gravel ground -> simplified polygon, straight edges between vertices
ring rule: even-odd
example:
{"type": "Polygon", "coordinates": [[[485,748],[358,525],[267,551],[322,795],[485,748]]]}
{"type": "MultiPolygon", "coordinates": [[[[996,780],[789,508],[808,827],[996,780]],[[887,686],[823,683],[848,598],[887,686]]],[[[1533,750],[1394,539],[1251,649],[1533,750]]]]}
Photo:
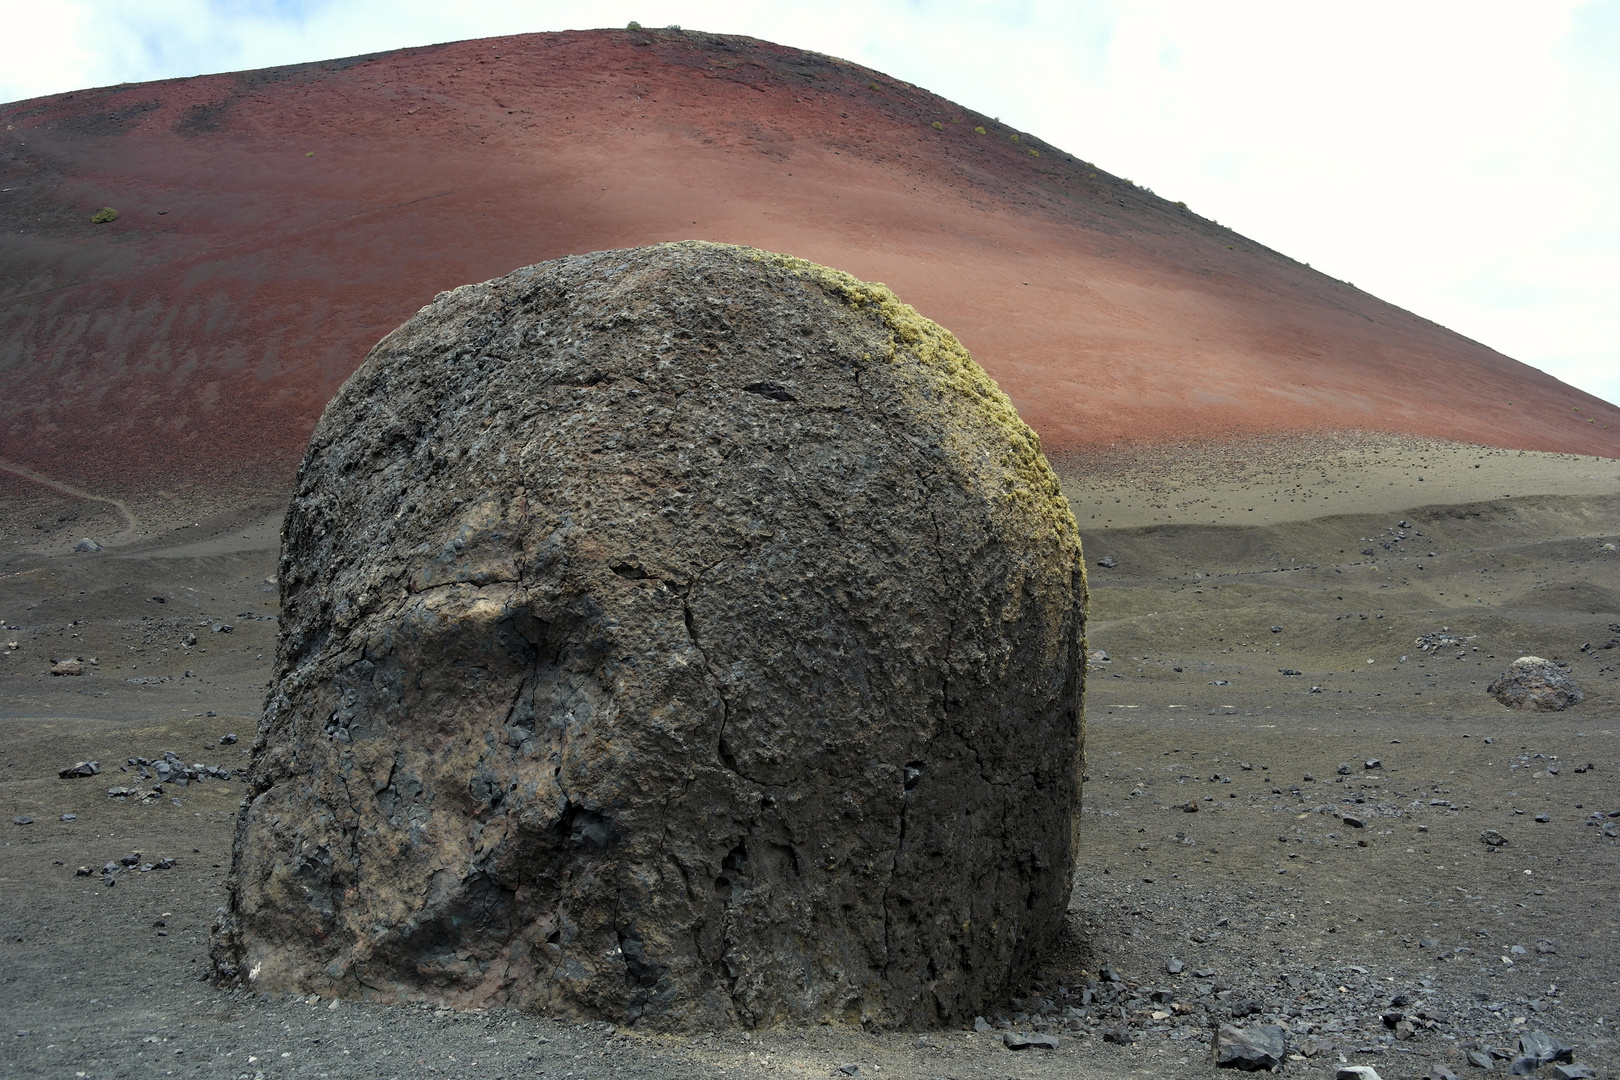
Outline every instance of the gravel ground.
{"type": "Polygon", "coordinates": [[[1371,1064],[1388,1080],[1422,1077],[1434,1066],[1483,1077],[1470,1050],[1504,1070],[1524,1032],[1550,1032],[1603,1077],[1620,1068],[1620,848],[1620,715],[1614,681],[1620,620],[1619,499],[1601,496],[1517,496],[1510,506],[1466,504],[1229,528],[1152,526],[1088,533],[1094,590],[1091,680],[1083,845],[1067,936],[1033,984],[986,1013],[982,1030],[872,1033],[833,1028],[665,1036],[540,1016],[262,998],[205,982],[208,934],[222,884],[274,622],[240,615],[273,610],[274,528],[259,510],[205,520],[171,540],[93,556],[27,551],[0,561],[0,645],[19,642],[0,662],[0,891],[0,1076],[53,1077],[709,1077],[778,1072],[836,1077],[1020,1077],[1215,1076],[1209,1043],[1220,1022],[1284,1028],[1286,1075],[1329,1078],[1341,1064],[1371,1064]],[[1568,663],[1587,700],[1565,714],[1513,714],[1482,691],[1513,656],[1530,651],[1568,663]],[[153,794],[157,761],[167,752],[206,776],[153,794]],[[81,677],[48,676],[57,654],[99,658],[81,677]],[[1056,1035],[1057,1049],[1008,1050],[1006,1033],[1056,1035]],[[97,759],[99,775],[62,780],[58,770],[97,759]],[[1419,637],[1450,634],[1460,643],[1423,650],[1419,637]]]}

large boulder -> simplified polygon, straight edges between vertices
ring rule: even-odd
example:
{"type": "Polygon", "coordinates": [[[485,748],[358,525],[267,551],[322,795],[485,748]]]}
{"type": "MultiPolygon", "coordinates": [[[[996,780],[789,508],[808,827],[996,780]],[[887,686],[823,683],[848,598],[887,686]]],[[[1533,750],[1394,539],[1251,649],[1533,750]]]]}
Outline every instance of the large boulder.
{"type": "Polygon", "coordinates": [[[1060,931],[1071,889],[1080,785],[1085,587],[1077,527],[1034,435],[954,338],[878,286],[790,257],[712,244],[685,243],[567,258],[443,294],[381,342],[327,408],[304,460],[283,530],[281,638],[213,952],[217,971],[261,990],[509,1006],[665,1028],[826,1021],[885,1026],[960,1023],[1018,980],[1060,931]]]}
{"type": "Polygon", "coordinates": [[[1572,677],[1555,662],[1535,656],[1523,656],[1513,661],[1506,671],[1488,685],[1486,690],[1500,703],[1511,708],[1528,711],[1560,711],[1583,700],[1584,695],[1572,677]]]}

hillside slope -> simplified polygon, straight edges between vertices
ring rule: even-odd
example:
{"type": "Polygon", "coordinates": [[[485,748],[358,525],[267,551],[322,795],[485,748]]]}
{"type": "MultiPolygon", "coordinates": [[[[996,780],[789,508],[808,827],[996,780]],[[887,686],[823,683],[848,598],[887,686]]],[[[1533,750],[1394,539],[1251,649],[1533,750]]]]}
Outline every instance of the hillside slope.
{"type": "Polygon", "coordinates": [[[88,90],[0,107],[0,458],[103,492],[277,489],[287,482],[323,404],[375,341],[442,290],[564,254],[695,237],[781,250],[887,283],[925,314],[954,330],[1054,450],[1359,428],[1522,448],[1620,456],[1620,410],[1522,364],[1280,255],[1087,163],[917,88],[843,61],[752,40],[676,31],[590,31],[471,41],[278,69],[88,90]],[[99,207],[116,207],[117,221],[91,224],[99,207]]]}

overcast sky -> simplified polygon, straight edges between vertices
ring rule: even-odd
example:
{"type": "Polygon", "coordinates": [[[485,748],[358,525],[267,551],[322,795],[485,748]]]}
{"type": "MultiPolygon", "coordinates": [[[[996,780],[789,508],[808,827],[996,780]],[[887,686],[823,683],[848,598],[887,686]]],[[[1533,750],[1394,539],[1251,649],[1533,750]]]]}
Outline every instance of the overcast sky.
{"type": "Polygon", "coordinates": [[[0,101],[77,88],[257,67],[499,34],[644,23],[754,36],[867,64],[1021,128],[1289,255],[1620,404],[1620,0],[1279,2],[1143,0],[984,2],[913,0],[527,2],[418,0],[6,0],[7,58],[0,70],[0,101]]]}

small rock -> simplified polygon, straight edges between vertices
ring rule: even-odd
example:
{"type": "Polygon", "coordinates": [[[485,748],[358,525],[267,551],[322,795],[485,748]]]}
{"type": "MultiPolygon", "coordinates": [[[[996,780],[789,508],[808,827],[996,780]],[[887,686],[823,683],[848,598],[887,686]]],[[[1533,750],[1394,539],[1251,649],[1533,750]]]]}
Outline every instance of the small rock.
{"type": "Polygon", "coordinates": [[[1523,1032],[1520,1037],[1520,1048],[1523,1054],[1534,1058],[1537,1066],[1557,1061],[1571,1062],[1573,1057],[1573,1047],[1563,1043],[1554,1037],[1541,1030],[1523,1032]]]}
{"type": "Polygon", "coordinates": [[[29,825],[34,823],[34,819],[26,815],[19,815],[12,818],[14,824],[21,826],[29,825]]]}
{"type": "Polygon", "coordinates": [[[1374,1068],[1367,1066],[1345,1066],[1338,1069],[1335,1075],[1335,1080],[1381,1080],[1380,1076],[1374,1068]]]}
{"type": "Polygon", "coordinates": [[[1121,1045],[1128,1045],[1132,1043],[1134,1035],[1129,1029],[1123,1026],[1114,1026],[1103,1029],[1102,1037],[1105,1042],[1121,1045]]]}
{"type": "Polygon", "coordinates": [[[239,740],[238,735],[231,733],[220,736],[219,745],[229,745],[236,744],[239,740]]]}
{"type": "Polygon", "coordinates": [[[1508,1068],[1509,1075],[1520,1076],[1531,1076],[1540,1064],[1532,1055],[1522,1055],[1512,1060],[1508,1068]]]}
{"type": "Polygon", "coordinates": [[[1236,1068],[1248,1071],[1270,1070],[1281,1065],[1284,1059],[1286,1046],[1283,1029],[1276,1025],[1257,1025],[1242,1027],[1223,1023],[1218,1029],[1214,1047],[1215,1065],[1222,1068],[1236,1068]]]}
{"type": "Polygon", "coordinates": [[[1273,625],[1270,629],[1272,633],[1279,634],[1283,632],[1283,627],[1279,625],[1273,625]]]}
{"type": "Polygon", "coordinates": [[[1381,760],[1377,758],[1368,758],[1365,762],[1365,768],[1368,770],[1375,770],[1381,767],[1381,760]]]}
{"type": "Polygon", "coordinates": [[[1534,820],[1540,823],[1545,823],[1550,822],[1550,815],[1543,813],[1535,815],[1534,820]]]}
{"type": "Polygon", "coordinates": [[[1196,800],[1192,800],[1188,802],[1180,805],[1180,809],[1187,813],[1193,813],[1198,812],[1198,805],[1196,800]]]}
{"type": "Polygon", "coordinates": [[[1507,846],[1509,841],[1499,832],[1493,829],[1487,829],[1482,832],[1480,836],[1481,842],[1490,847],[1497,848],[1507,846]]]}
{"type": "Polygon", "coordinates": [[[91,876],[94,872],[89,866],[80,866],[75,872],[75,876],[80,877],[86,877],[91,876]]]}
{"type": "Polygon", "coordinates": [[[1353,815],[1346,814],[1341,816],[1341,820],[1346,826],[1359,829],[1365,827],[1365,823],[1363,819],[1353,815]]]}
{"type": "Polygon", "coordinates": [[[214,624],[211,630],[215,633],[220,633],[229,634],[233,632],[234,628],[231,624],[225,623],[214,624]]]}
{"type": "Polygon", "coordinates": [[[1117,560],[1111,555],[1106,555],[1096,561],[1097,566],[1107,569],[1111,569],[1117,566],[1117,560]]]}
{"type": "Polygon", "coordinates": [[[973,1027],[976,1032],[988,1032],[993,1030],[992,1025],[982,1016],[976,1016],[973,1027]]]}
{"type": "Polygon", "coordinates": [[[103,547],[95,540],[87,537],[80,540],[75,546],[74,551],[79,552],[91,553],[103,551],[103,547]]]}
{"type": "Polygon", "coordinates": [[[1444,1065],[1434,1064],[1430,1068],[1426,1076],[1425,1080],[1459,1080],[1456,1074],[1444,1065]]]}
{"type": "Polygon", "coordinates": [[[1478,1050],[1470,1050],[1467,1054],[1467,1059],[1473,1066],[1489,1071],[1494,1069],[1494,1060],[1488,1053],[1478,1050]]]}
{"type": "Polygon", "coordinates": [[[854,1063],[846,1063],[839,1066],[838,1071],[844,1075],[853,1076],[859,1075],[860,1069],[859,1065],[854,1063]]]}
{"type": "Polygon", "coordinates": [[[59,820],[63,822],[73,822],[77,820],[77,815],[74,813],[65,813],[60,816],[59,820]]]}
{"type": "Polygon", "coordinates": [[[1339,775],[1351,775],[1353,771],[1353,766],[1349,763],[1341,763],[1336,770],[1339,775]]]}
{"type": "Polygon", "coordinates": [[[52,676],[81,676],[83,672],[83,665],[82,661],[74,659],[55,662],[49,671],[52,676]]]}
{"type": "Polygon", "coordinates": [[[59,778],[73,778],[88,777],[96,775],[100,772],[99,762],[94,760],[78,761],[74,766],[59,770],[59,778]]]}
{"type": "Polygon", "coordinates": [[[1554,1064],[1549,1074],[1556,1080],[1594,1080],[1595,1074],[1591,1068],[1583,1064],[1566,1063],[1554,1064]]]}
{"type": "Polygon", "coordinates": [[[1018,1051],[1034,1049],[1057,1050],[1059,1043],[1055,1036],[1044,1034],[1023,1034],[1011,1032],[1006,1032],[1003,1036],[1003,1043],[1009,1050],[1018,1051]]]}
{"type": "Polygon", "coordinates": [[[1511,708],[1529,711],[1560,711],[1583,700],[1584,694],[1570,675],[1553,662],[1539,657],[1523,656],[1514,661],[1504,673],[1487,686],[1486,690],[1502,704],[1511,708]]]}
{"type": "Polygon", "coordinates": [[[1184,969],[1184,964],[1178,959],[1173,957],[1168,960],[1166,967],[1166,972],[1173,975],[1181,973],[1184,969]]]}
{"type": "Polygon", "coordinates": [[[1428,948],[1437,947],[1440,943],[1438,939],[1430,938],[1421,938],[1418,945],[1422,948],[1428,948]]]}

